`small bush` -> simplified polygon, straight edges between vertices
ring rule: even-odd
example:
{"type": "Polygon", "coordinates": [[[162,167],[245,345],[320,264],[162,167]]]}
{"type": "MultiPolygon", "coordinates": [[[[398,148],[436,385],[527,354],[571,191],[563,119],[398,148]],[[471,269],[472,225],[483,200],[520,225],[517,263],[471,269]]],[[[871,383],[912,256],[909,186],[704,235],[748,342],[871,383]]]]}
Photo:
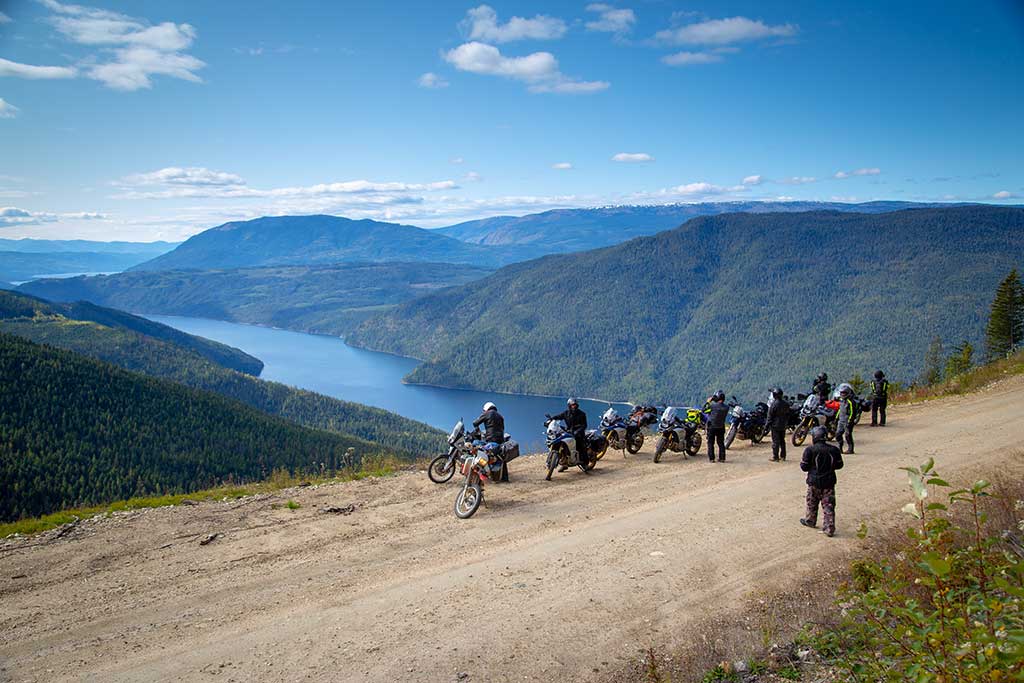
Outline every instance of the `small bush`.
{"type": "Polygon", "coordinates": [[[293,500],[288,500],[285,507],[290,510],[297,510],[301,508],[301,504],[293,500]]]}

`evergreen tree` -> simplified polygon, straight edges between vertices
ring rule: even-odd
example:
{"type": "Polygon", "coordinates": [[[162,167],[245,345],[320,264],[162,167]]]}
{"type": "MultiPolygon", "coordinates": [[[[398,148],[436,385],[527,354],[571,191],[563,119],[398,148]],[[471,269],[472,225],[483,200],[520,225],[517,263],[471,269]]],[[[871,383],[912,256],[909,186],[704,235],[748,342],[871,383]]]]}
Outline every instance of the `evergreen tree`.
{"type": "Polygon", "coordinates": [[[1006,356],[1024,343],[1024,289],[1016,270],[1014,268],[999,285],[992,303],[989,320],[986,330],[986,348],[990,361],[1006,356]]]}
{"type": "Polygon", "coordinates": [[[925,385],[933,385],[942,381],[943,375],[943,346],[941,338],[937,336],[931,342],[925,355],[923,376],[922,380],[925,385]]]}
{"type": "Polygon", "coordinates": [[[964,373],[970,369],[973,365],[973,347],[968,341],[964,341],[955,347],[952,352],[946,363],[945,370],[945,374],[947,378],[964,373]]]}
{"type": "Polygon", "coordinates": [[[867,382],[863,379],[862,375],[858,372],[851,378],[849,382],[853,389],[856,395],[861,395],[867,386],[867,382]]]}

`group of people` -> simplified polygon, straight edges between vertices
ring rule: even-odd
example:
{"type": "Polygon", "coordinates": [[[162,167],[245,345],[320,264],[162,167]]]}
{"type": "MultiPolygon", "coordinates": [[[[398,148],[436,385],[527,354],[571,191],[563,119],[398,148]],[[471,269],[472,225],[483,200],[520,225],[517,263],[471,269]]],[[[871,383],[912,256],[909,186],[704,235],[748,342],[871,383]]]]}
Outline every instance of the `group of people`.
{"type": "MultiPolygon", "coordinates": [[[[822,513],[822,533],[830,537],[835,534],[836,471],[844,467],[843,454],[854,454],[853,430],[855,410],[853,386],[845,382],[839,384],[835,437],[838,447],[828,443],[828,429],[819,425],[810,430],[812,444],[803,451],[800,468],[807,473],[806,514],[798,520],[804,526],[816,529],[819,507],[822,513]]],[[[706,419],[707,454],[710,462],[725,463],[726,451],[725,442],[726,424],[730,409],[726,404],[724,391],[718,389],[703,406],[706,419]]],[[[772,462],[786,461],[786,436],[793,408],[780,387],[772,389],[767,416],[767,424],[772,440],[772,462]]],[[[586,453],[587,416],[575,398],[568,398],[566,411],[549,417],[565,422],[566,428],[575,438],[578,453],[586,453]]],[[[484,444],[500,445],[505,439],[504,419],[493,402],[486,402],[482,414],[472,423],[475,429],[483,428],[484,444]]],[[[871,386],[871,427],[885,427],[889,385],[883,371],[876,370],[871,386]]],[[[825,372],[815,378],[811,391],[824,403],[834,391],[825,372]]],[[[507,468],[502,466],[502,480],[507,482],[507,468]]],[[[559,471],[567,470],[563,464],[559,471]]]]}

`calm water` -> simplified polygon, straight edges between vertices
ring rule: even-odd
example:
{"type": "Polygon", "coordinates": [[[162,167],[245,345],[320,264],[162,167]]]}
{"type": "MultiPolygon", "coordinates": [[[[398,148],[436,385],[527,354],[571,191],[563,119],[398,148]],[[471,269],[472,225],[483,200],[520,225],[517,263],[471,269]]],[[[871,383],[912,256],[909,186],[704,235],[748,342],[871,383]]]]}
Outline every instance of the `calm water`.
{"type": "MultiPolygon", "coordinates": [[[[524,446],[535,449],[542,445],[543,414],[560,412],[565,406],[564,399],[467,391],[402,384],[401,379],[419,363],[415,360],[352,348],[337,338],[212,320],[182,317],[150,315],[149,318],[187,332],[234,346],[262,360],[265,364],[262,378],[314,391],[342,399],[380,407],[448,431],[460,416],[470,421],[479,415],[484,401],[493,401],[505,418],[507,431],[524,446]]],[[[590,425],[596,427],[608,404],[581,400],[581,407],[587,412],[590,425]]],[[[618,405],[621,414],[627,408],[618,405]]]]}

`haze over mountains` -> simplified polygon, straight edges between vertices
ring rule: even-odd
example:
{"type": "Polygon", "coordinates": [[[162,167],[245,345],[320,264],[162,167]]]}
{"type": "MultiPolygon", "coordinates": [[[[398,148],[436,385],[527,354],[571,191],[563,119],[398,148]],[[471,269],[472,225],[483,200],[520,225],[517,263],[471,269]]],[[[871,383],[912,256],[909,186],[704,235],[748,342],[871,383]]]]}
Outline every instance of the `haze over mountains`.
{"type": "Polygon", "coordinates": [[[996,283],[1024,260],[1024,209],[987,206],[966,206],[875,214],[823,212],[724,215],[695,218],[679,228],[595,251],[549,257],[505,267],[487,278],[408,302],[362,324],[348,339],[353,345],[416,357],[426,362],[408,376],[410,382],[527,393],[593,395],[620,400],[695,401],[719,386],[735,393],[761,396],[775,383],[799,390],[821,369],[843,378],[883,367],[894,380],[914,380],[931,337],[978,343],[996,283]]]}

